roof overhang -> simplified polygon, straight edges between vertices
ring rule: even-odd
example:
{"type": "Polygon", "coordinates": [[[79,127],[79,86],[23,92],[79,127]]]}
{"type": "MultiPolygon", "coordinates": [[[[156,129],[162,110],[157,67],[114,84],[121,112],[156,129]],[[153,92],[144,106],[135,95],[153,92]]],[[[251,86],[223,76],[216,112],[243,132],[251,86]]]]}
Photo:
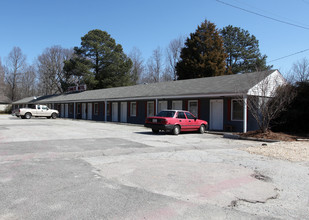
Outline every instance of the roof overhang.
{"type": "Polygon", "coordinates": [[[162,96],[155,96],[135,97],[130,97],[118,98],[90,99],[70,100],[56,101],[42,100],[35,103],[68,103],[93,102],[112,101],[128,101],[147,100],[154,100],[158,99],[162,100],[163,99],[184,99],[197,98],[201,98],[226,97],[244,96],[247,93],[215,93],[213,94],[200,94],[180,95],[176,95],[170,96],[172,95],[162,96]]]}

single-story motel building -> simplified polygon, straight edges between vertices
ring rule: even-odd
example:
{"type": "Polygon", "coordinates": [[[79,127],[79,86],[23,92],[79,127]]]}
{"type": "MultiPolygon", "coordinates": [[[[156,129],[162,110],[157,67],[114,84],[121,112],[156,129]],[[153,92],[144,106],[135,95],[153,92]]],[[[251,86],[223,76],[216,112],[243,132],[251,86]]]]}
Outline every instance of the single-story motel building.
{"type": "Polygon", "coordinates": [[[50,95],[38,97],[31,97],[20,100],[13,103],[13,109],[26,107],[30,104],[44,104],[51,108],[59,110],[59,118],[65,118],[140,124],[144,124],[146,117],[155,115],[162,110],[168,109],[187,110],[191,112],[199,118],[207,121],[209,125],[209,130],[226,131],[232,131],[245,132],[258,129],[258,124],[248,109],[247,98],[250,96],[256,97],[258,101],[261,98],[269,98],[274,90],[279,86],[285,83],[285,79],[278,70],[270,70],[266,71],[220,76],[183,80],[163,82],[122,87],[110,88],[68,93],[57,95],[50,95]]]}

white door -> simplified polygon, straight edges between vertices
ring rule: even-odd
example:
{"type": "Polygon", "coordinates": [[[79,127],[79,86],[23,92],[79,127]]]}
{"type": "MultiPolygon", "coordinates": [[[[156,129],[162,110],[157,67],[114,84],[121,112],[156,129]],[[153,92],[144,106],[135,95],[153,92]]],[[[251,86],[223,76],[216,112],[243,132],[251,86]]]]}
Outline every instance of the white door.
{"type": "Polygon", "coordinates": [[[172,109],[175,110],[182,110],[182,101],[172,101],[172,109]]]}
{"type": "Polygon", "coordinates": [[[87,115],[86,114],[86,103],[82,103],[82,119],[86,119],[87,115]]]}
{"type": "Polygon", "coordinates": [[[65,104],[65,118],[68,118],[68,104],[65,104]]]}
{"type": "Polygon", "coordinates": [[[217,100],[210,100],[210,130],[223,130],[223,100],[221,99],[217,100]]]}
{"type": "Polygon", "coordinates": [[[112,121],[114,122],[118,122],[118,103],[117,102],[113,102],[112,105],[112,121]]]}
{"type": "Polygon", "coordinates": [[[92,120],[92,103],[88,103],[87,114],[87,118],[88,120],[92,120]]]}
{"type": "Polygon", "coordinates": [[[63,119],[64,115],[64,104],[61,104],[61,106],[60,117],[62,117],[63,119]]]}
{"type": "Polygon", "coordinates": [[[127,102],[121,102],[121,117],[120,121],[124,123],[128,122],[127,121],[127,102]]]}

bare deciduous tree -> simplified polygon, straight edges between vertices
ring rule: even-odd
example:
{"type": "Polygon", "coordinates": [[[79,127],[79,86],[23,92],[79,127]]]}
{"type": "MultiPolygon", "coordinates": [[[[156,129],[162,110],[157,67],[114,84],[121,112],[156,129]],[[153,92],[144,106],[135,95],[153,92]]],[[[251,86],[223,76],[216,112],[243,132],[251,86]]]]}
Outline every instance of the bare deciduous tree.
{"type": "Polygon", "coordinates": [[[167,56],[167,71],[171,76],[174,81],[178,80],[177,79],[176,68],[176,64],[179,62],[180,58],[181,49],[183,48],[184,44],[184,38],[182,37],[178,37],[170,42],[166,50],[167,56]]]}
{"type": "Polygon", "coordinates": [[[1,58],[0,61],[0,94],[4,95],[5,91],[5,83],[4,78],[5,80],[5,73],[3,65],[2,67],[1,58]]]}
{"type": "Polygon", "coordinates": [[[160,81],[162,73],[163,66],[162,59],[162,52],[160,47],[158,47],[158,48],[154,50],[152,55],[149,59],[147,63],[147,70],[143,78],[143,82],[146,83],[155,83],[160,81]]]}
{"type": "Polygon", "coordinates": [[[132,61],[133,64],[132,67],[130,75],[131,75],[131,81],[134,83],[132,84],[136,84],[140,83],[141,77],[145,68],[144,66],[144,62],[142,58],[141,52],[138,48],[134,47],[131,52],[130,51],[129,57],[132,61]]]}
{"type": "Polygon", "coordinates": [[[38,57],[38,63],[39,83],[41,87],[40,89],[43,94],[50,94],[61,93],[65,92],[67,87],[70,82],[70,78],[63,70],[64,65],[64,61],[70,59],[74,51],[70,49],[65,49],[60,46],[54,46],[50,48],[46,48],[44,52],[38,57]]]}
{"type": "Polygon", "coordinates": [[[7,64],[5,69],[6,71],[6,76],[5,78],[8,85],[9,91],[9,98],[14,101],[21,97],[18,93],[19,85],[21,82],[22,77],[21,79],[22,74],[26,67],[26,56],[24,55],[19,47],[14,47],[10,53],[9,54],[7,60],[7,64]]]}
{"type": "Polygon", "coordinates": [[[174,80],[173,76],[170,71],[170,69],[166,66],[163,71],[162,73],[161,80],[161,81],[165,82],[166,81],[170,81],[174,80]]]}
{"type": "Polygon", "coordinates": [[[301,59],[303,60],[297,62],[293,64],[291,72],[292,77],[294,82],[304,82],[309,80],[309,60],[305,58],[301,59]]]}
{"type": "Polygon", "coordinates": [[[28,66],[21,77],[22,78],[21,85],[21,89],[22,95],[23,97],[27,97],[36,95],[36,72],[34,66],[28,66]]]}

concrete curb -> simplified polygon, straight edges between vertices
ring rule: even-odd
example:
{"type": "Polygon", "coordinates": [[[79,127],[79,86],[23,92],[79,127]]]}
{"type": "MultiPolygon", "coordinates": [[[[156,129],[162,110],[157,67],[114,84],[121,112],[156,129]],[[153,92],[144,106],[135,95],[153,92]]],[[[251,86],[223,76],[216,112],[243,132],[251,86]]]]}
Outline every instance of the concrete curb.
{"type": "Polygon", "coordinates": [[[243,137],[239,135],[228,133],[224,133],[223,136],[223,138],[235,139],[242,140],[248,140],[252,141],[267,142],[272,143],[277,142],[281,142],[278,140],[273,140],[267,139],[257,138],[247,137],[243,137]]]}

